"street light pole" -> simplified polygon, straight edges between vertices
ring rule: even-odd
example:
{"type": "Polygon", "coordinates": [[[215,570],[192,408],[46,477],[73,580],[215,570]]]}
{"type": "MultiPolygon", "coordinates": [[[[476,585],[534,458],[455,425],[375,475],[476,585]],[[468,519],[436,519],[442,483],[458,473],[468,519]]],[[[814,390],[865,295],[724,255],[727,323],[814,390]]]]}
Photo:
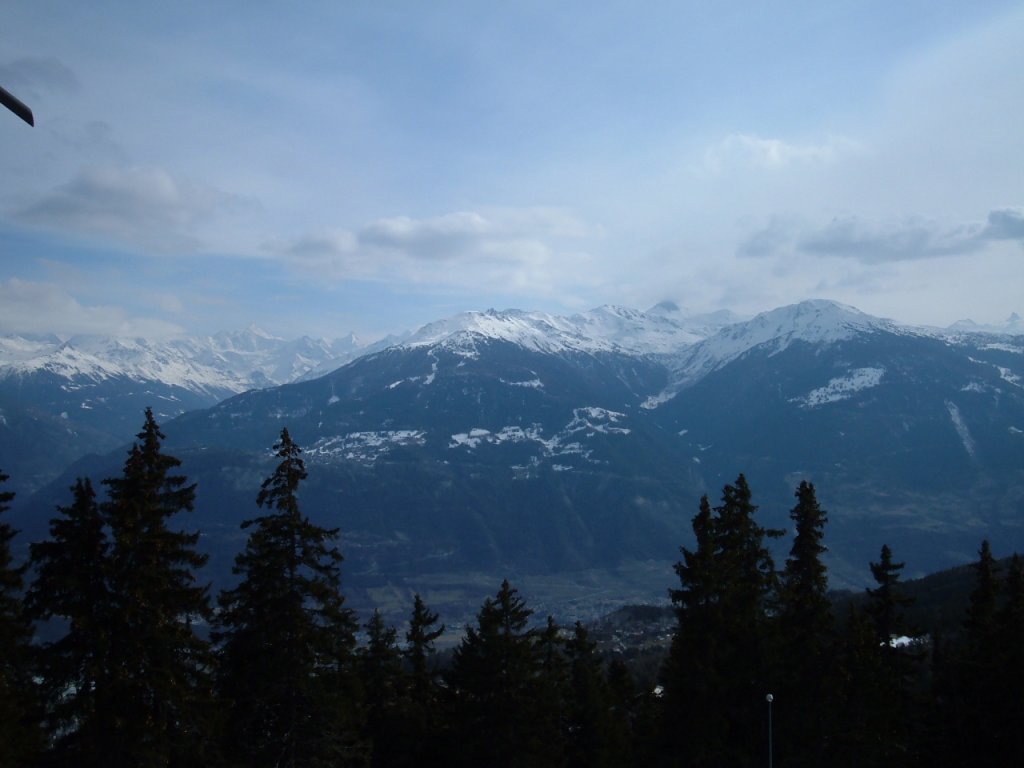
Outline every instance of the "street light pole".
{"type": "Polygon", "coordinates": [[[772,710],[773,696],[770,692],[766,697],[766,700],[768,708],[768,768],[773,768],[772,717],[772,710]]]}

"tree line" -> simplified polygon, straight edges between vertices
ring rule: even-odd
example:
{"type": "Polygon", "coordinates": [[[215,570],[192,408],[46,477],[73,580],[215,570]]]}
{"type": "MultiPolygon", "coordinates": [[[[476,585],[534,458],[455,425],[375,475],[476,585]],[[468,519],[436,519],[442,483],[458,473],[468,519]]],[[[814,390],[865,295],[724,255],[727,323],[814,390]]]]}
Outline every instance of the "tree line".
{"type": "MultiPolygon", "coordinates": [[[[809,766],[1022,765],[1024,756],[1024,563],[1015,555],[1002,575],[986,541],[975,565],[975,584],[960,632],[944,637],[907,628],[899,579],[903,567],[886,545],[870,568],[875,586],[839,612],[828,591],[824,536],[827,517],[810,482],[796,489],[790,554],[777,569],[768,543],[786,533],[761,527],[745,476],[724,487],[718,506],[703,497],[692,520],[695,545],[682,548],[671,598],[678,620],[656,685],[640,685],[623,660],[601,654],[581,622],[570,628],[535,620],[522,595],[506,581],[483,605],[444,665],[434,647],[446,628],[417,594],[402,635],[376,612],[361,626],[342,596],[337,530],[319,526],[299,508],[299,489],[307,474],[300,450],[285,429],[274,447],[276,466],[257,492],[257,515],[241,524],[248,539],[233,563],[236,585],[213,596],[197,575],[207,558],[197,551],[198,535],[175,528],[195,504],[196,486],[178,472],[181,461],[163,452],[161,430],[149,410],[119,476],[107,480],[102,502],[88,479],[79,479],[50,525],[50,539],[30,545],[28,562],[15,565],[11,545],[16,532],[0,518],[0,766],[632,766],[809,766]]],[[[0,491],[0,514],[7,510],[14,494],[0,491]]]]}

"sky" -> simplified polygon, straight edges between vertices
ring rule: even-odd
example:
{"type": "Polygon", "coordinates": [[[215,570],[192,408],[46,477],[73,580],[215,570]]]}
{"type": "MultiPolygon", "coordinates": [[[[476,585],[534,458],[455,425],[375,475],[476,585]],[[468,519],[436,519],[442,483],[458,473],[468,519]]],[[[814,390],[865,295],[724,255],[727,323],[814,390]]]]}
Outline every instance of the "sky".
{"type": "Polygon", "coordinates": [[[609,303],[643,309],[667,299],[698,313],[724,308],[746,315],[811,298],[828,298],[907,323],[944,326],[964,318],[993,324],[1024,308],[1024,3],[979,1],[647,2],[189,2],[161,3],[16,0],[0,4],[0,84],[34,109],[36,127],[0,112],[0,333],[172,337],[257,326],[274,335],[375,338],[467,310],[515,308],[569,314],[609,303]]]}

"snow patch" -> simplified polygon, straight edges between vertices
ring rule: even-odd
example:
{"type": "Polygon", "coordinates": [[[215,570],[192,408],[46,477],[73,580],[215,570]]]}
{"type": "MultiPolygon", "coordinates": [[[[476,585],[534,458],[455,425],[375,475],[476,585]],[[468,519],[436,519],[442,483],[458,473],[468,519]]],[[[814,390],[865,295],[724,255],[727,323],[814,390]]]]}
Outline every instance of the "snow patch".
{"type": "Polygon", "coordinates": [[[424,380],[424,385],[429,386],[435,381],[438,369],[438,361],[432,350],[431,353],[432,360],[431,367],[431,372],[424,380]]]}
{"type": "Polygon", "coordinates": [[[980,349],[1002,351],[1017,354],[1024,354],[1024,348],[1003,343],[990,343],[981,347],[980,349]]]}
{"type": "Polygon", "coordinates": [[[639,406],[642,408],[648,410],[652,410],[657,408],[661,405],[670,400],[675,396],[676,392],[675,390],[666,390],[658,394],[649,397],[639,406]]]}
{"type": "Polygon", "coordinates": [[[629,434],[631,430],[626,428],[611,426],[626,417],[624,414],[602,408],[588,407],[574,409],[574,418],[565,428],[565,432],[572,433],[586,431],[592,434],[598,432],[608,434],[629,434]]]}
{"type": "Polygon", "coordinates": [[[866,367],[851,370],[844,376],[831,379],[826,386],[813,390],[803,397],[791,398],[790,402],[798,403],[802,408],[814,408],[823,405],[848,399],[861,390],[871,388],[879,385],[885,372],[884,368],[866,367]]]}
{"type": "Polygon", "coordinates": [[[536,378],[528,381],[508,381],[501,379],[501,383],[511,386],[538,389],[543,389],[544,385],[540,379],[536,378]]]}
{"type": "Polygon", "coordinates": [[[1024,387],[1024,383],[1022,383],[1021,377],[1015,374],[1011,369],[1000,366],[995,366],[999,371],[1001,379],[1015,386],[1024,387]]]}
{"type": "Polygon", "coordinates": [[[954,427],[957,432],[966,451],[973,459],[975,456],[975,443],[961,414],[956,404],[948,400],[945,403],[954,427]]]}
{"type": "Polygon", "coordinates": [[[396,447],[405,446],[422,446],[425,442],[426,432],[421,430],[385,430],[377,431],[354,432],[343,435],[321,438],[304,451],[313,460],[337,460],[341,459],[366,463],[372,463],[396,447]]]}
{"type": "MultiPolygon", "coordinates": [[[[572,419],[552,437],[546,439],[542,425],[536,424],[526,427],[510,425],[495,431],[477,427],[464,432],[450,435],[449,449],[464,448],[472,451],[483,445],[500,445],[504,443],[515,443],[532,442],[538,444],[544,457],[578,455],[592,463],[597,463],[590,458],[592,452],[580,442],[580,437],[591,438],[598,434],[628,435],[631,431],[628,427],[617,426],[620,421],[626,418],[625,414],[598,407],[574,408],[572,419]]],[[[569,471],[572,467],[565,465],[561,471],[569,471]]]]}

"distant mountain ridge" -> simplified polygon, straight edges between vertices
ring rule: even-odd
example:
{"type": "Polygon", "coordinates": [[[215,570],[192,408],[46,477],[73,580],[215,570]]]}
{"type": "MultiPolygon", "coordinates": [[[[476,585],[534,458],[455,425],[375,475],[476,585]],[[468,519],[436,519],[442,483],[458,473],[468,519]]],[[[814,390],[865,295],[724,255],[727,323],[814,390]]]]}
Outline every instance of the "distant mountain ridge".
{"type": "Polygon", "coordinates": [[[606,304],[588,312],[567,316],[517,310],[468,312],[426,325],[402,343],[406,346],[429,346],[443,342],[456,346],[474,336],[482,339],[501,340],[541,352],[552,353],[572,351],[585,353],[612,352],[638,356],[674,354],[739,319],[730,313],[718,313],[699,315],[682,314],[676,306],[674,312],[668,312],[663,304],[645,312],[606,304]]]}
{"type": "Polygon", "coordinates": [[[76,336],[64,341],[54,337],[37,338],[13,336],[0,337],[0,378],[23,377],[43,371],[70,379],[78,378],[96,381],[124,376],[141,381],[156,381],[196,392],[220,395],[286,383],[302,378],[326,363],[343,364],[365,346],[353,335],[331,341],[306,337],[290,340],[274,337],[253,326],[243,331],[157,342],[139,338],[118,338],[92,335],[76,336]]]}
{"type": "Polygon", "coordinates": [[[958,321],[950,326],[948,330],[978,333],[984,333],[1006,335],[1024,335],[1024,321],[1018,313],[1014,312],[1001,324],[979,324],[969,319],[958,321]]]}
{"type": "Polygon", "coordinates": [[[54,336],[0,336],[0,463],[17,489],[25,491],[48,481],[64,466],[88,452],[105,452],[132,438],[142,409],[152,407],[160,420],[165,422],[187,411],[207,407],[238,393],[293,381],[338,367],[369,348],[353,336],[331,341],[306,337],[292,340],[278,339],[253,326],[243,331],[165,341],[82,335],[63,340],[54,336]]]}
{"type": "MultiPolygon", "coordinates": [[[[195,520],[222,575],[261,480],[268,473],[269,449],[284,426],[304,449],[311,475],[302,502],[341,530],[351,588],[395,595],[410,583],[456,598],[474,574],[515,574],[552,587],[552,601],[571,593],[556,586],[586,573],[597,589],[616,574],[655,574],[656,586],[616,583],[616,595],[626,600],[664,592],[669,564],[690,534],[688,526],[702,492],[716,500],[723,484],[745,472],[770,526],[787,527],[793,490],[802,478],[814,481],[830,514],[830,570],[838,585],[862,583],[883,542],[909,562],[908,576],[971,559],[983,535],[1024,550],[1024,337],[905,326],[831,301],[808,301],[741,320],[727,315],[697,316],[664,303],[646,312],[610,306],[567,317],[519,310],[468,312],[426,326],[403,340],[360,354],[324,375],[246,392],[162,422],[172,451],[201,489],[195,520]]],[[[79,463],[27,502],[25,514],[43,522],[77,472],[100,478],[117,470],[124,452],[79,463]]],[[[135,428],[142,408],[129,415],[135,428]]]]}

